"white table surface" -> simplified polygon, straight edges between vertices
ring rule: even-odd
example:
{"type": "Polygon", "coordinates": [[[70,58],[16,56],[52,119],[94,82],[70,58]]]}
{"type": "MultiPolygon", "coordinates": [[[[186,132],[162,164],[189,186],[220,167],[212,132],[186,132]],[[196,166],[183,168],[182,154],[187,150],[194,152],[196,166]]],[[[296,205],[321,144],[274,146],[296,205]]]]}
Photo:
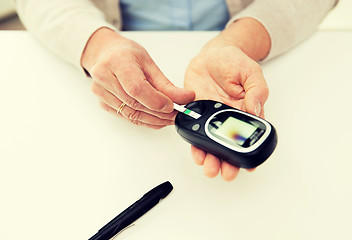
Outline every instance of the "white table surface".
{"type": "MultiPolygon", "coordinates": [[[[0,208],[0,240],[34,239],[38,240],[87,239],[106,223],[153,187],[167,180],[173,184],[174,191],[157,206],[137,221],[134,226],[121,233],[116,239],[238,239],[243,240],[352,239],[351,227],[352,205],[352,139],[351,117],[352,101],[352,32],[319,32],[288,53],[262,65],[271,92],[266,107],[266,118],[276,126],[280,143],[271,158],[252,173],[242,171],[237,179],[229,184],[218,177],[210,180],[204,176],[202,168],[195,165],[191,159],[190,146],[179,137],[173,127],[156,130],[135,126],[116,118],[99,108],[97,98],[90,92],[90,82],[74,68],[58,59],[25,32],[0,32],[0,208]]],[[[211,32],[145,33],[124,33],[145,47],[162,70],[176,85],[181,86],[187,64],[205,42],[217,33],[211,32]]]]}

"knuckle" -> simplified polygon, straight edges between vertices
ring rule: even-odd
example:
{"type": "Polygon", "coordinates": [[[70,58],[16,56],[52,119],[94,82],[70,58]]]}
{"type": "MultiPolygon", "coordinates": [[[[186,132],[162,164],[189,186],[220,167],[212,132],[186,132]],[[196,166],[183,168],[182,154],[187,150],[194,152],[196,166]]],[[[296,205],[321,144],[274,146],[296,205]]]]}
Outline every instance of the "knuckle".
{"type": "Polygon", "coordinates": [[[143,90],[142,86],[139,84],[131,81],[127,89],[128,94],[131,96],[135,98],[138,98],[141,94],[143,90]]]}
{"type": "Polygon", "coordinates": [[[141,104],[135,99],[130,99],[125,101],[126,105],[127,105],[131,108],[135,110],[142,110],[143,108],[141,104]]]}
{"type": "Polygon", "coordinates": [[[100,86],[95,82],[93,82],[91,86],[91,90],[95,95],[99,96],[103,96],[103,92],[100,86]]]}
{"type": "Polygon", "coordinates": [[[109,75],[106,73],[108,72],[107,67],[97,66],[90,71],[90,75],[92,76],[93,80],[104,83],[106,83],[110,81],[109,75]]]}
{"type": "Polygon", "coordinates": [[[142,116],[142,112],[140,111],[133,110],[127,114],[127,118],[133,121],[138,121],[140,120],[142,116]]]}
{"type": "Polygon", "coordinates": [[[98,70],[94,70],[94,68],[90,73],[94,81],[102,82],[106,81],[106,78],[102,72],[98,70]]]}
{"type": "Polygon", "coordinates": [[[140,122],[136,120],[131,120],[130,122],[135,125],[140,125],[140,122]]]}
{"type": "Polygon", "coordinates": [[[269,88],[267,86],[263,86],[265,87],[262,87],[262,91],[264,96],[268,96],[269,94],[269,88]]]}
{"type": "Polygon", "coordinates": [[[95,79],[98,79],[102,77],[103,73],[99,67],[100,66],[95,65],[91,70],[90,72],[91,76],[95,79]]]}
{"type": "Polygon", "coordinates": [[[106,67],[117,61],[118,61],[119,57],[118,59],[115,54],[113,52],[109,52],[111,53],[105,55],[103,59],[102,59],[100,63],[101,65],[106,67]]]}
{"type": "Polygon", "coordinates": [[[138,126],[143,124],[137,120],[132,119],[128,119],[129,122],[135,125],[139,125],[138,126]]]}
{"type": "MultiPolygon", "coordinates": [[[[161,101],[157,101],[155,104],[154,109],[157,111],[161,111],[166,107],[167,103],[165,100],[159,100],[161,101]]],[[[171,112],[173,110],[172,108],[171,112]]]]}
{"type": "Polygon", "coordinates": [[[262,95],[266,101],[269,95],[269,89],[266,85],[265,87],[263,87],[261,91],[262,91],[262,95]]]}
{"type": "Polygon", "coordinates": [[[262,71],[261,66],[256,62],[254,60],[250,66],[254,73],[255,72],[260,72],[261,74],[262,71]]]}
{"type": "Polygon", "coordinates": [[[101,101],[100,100],[99,104],[102,109],[108,112],[109,112],[110,108],[107,104],[101,101]]]}
{"type": "Polygon", "coordinates": [[[121,75],[130,76],[134,74],[134,70],[131,66],[131,61],[133,61],[132,59],[129,61],[127,61],[119,64],[119,71],[121,75]]]}

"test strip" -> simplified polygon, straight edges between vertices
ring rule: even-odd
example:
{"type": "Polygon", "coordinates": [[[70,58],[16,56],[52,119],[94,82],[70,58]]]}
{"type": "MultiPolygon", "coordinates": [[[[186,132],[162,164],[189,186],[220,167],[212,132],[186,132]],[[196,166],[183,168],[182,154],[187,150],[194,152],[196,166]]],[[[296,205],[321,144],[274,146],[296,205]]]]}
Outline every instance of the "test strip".
{"type": "Polygon", "coordinates": [[[175,103],[174,104],[174,109],[187,115],[195,119],[197,119],[201,117],[201,115],[191,110],[186,108],[183,106],[179,105],[175,103]]]}

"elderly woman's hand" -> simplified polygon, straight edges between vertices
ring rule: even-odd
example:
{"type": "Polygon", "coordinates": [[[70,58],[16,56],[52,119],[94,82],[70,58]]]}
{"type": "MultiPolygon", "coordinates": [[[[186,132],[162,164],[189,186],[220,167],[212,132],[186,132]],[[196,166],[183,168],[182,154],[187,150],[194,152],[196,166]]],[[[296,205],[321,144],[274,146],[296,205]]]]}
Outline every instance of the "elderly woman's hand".
{"type": "Polygon", "coordinates": [[[157,129],[174,123],[173,102],[180,104],[185,104],[191,102],[194,98],[194,92],[190,90],[186,90],[175,86],[167,79],[156,65],[144,48],[132,40],[127,39],[115,32],[107,28],[101,28],[94,33],[88,42],[81,60],[82,65],[92,77],[92,91],[96,94],[100,101],[102,108],[116,115],[121,116],[133,123],[138,125],[142,125],[157,129]]]}
{"type": "MultiPolygon", "coordinates": [[[[200,52],[190,63],[185,75],[185,88],[195,91],[196,95],[196,99],[209,99],[219,101],[231,106],[264,118],[264,104],[268,97],[269,91],[260,66],[256,61],[262,59],[268,54],[270,47],[270,39],[266,31],[260,23],[253,19],[243,19],[233,24],[204,46],[200,52]],[[256,31],[256,35],[250,40],[251,29],[256,31]],[[261,46],[255,44],[262,44],[264,49],[256,49],[252,46],[261,46]],[[264,31],[262,36],[260,31],[264,31]]],[[[206,176],[211,177],[217,176],[220,170],[223,178],[228,181],[235,179],[239,172],[239,168],[233,166],[213,155],[202,150],[192,146],[191,150],[194,161],[199,165],[204,166],[204,171],[206,176]]]]}

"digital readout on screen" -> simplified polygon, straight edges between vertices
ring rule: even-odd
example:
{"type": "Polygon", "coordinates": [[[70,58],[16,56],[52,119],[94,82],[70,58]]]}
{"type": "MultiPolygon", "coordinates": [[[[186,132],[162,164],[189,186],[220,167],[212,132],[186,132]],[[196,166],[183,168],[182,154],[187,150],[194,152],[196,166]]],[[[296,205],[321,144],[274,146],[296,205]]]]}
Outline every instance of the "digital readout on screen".
{"type": "Polygon", "coordinates": [[[212,134],[217,135],[220,137],[225,139],[232,144],[236,144],[242,146],[249,137],[256,131],[257,127],[252,125],[251,124],[237,119],[233,117],[228,117],[218,128],[214,128],[211,130],[212,134]]]}

